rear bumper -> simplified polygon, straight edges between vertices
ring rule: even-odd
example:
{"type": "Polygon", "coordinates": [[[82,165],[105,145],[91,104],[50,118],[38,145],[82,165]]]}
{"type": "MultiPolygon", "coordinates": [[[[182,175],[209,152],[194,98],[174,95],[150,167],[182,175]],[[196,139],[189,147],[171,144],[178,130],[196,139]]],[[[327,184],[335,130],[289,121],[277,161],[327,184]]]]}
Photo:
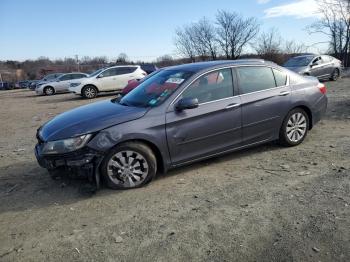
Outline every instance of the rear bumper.
{"type": "Polygon", "coordinates": [[[323,95],[317,102],[315,105],[313,112],[312,123],[313,126],[319,122],[325,114],[327,110],[328,103],[328,99],[326,95],[323,95]]]}
{"type": "Polygon", "coordinates": [[[37,144],[34,149],[36,158],[38,163],[41,167],[45,168],[50,171],[59,170],[63,172],[68,170],[70,176],[83,177],[88,178],[91,182],[99,174],[98,170],[101,163],[104,155],[91,149],[86,148],[73,152],[66,154],[49,156],[41,154],[41,145],[37,144]]]}

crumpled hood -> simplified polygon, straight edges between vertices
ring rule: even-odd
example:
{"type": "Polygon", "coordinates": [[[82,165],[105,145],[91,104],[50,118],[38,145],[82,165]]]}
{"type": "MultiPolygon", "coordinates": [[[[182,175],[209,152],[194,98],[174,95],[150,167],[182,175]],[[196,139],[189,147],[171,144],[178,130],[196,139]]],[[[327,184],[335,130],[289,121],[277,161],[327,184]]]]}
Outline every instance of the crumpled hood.
{"type": "Polygon", "coordinates": [[[111,100],[103,100],[105,101],[97,102],[79,107],[61,114],[57,116],[42,126],[39,132],[40,138],[46,141],[51,141],[64,139],[74,137],[85,134],[96,132],[114,125],[137,119],[145,115],[147,108],[133,107],[123,106],[111,100]]]}
{"type": "Polygon", "coordinates": [[[294,72],[298,73],[303,72],[307,69],[309,68],[306,66],[302,66],[304,67],[285,67],[288,69],[294,72]]]}

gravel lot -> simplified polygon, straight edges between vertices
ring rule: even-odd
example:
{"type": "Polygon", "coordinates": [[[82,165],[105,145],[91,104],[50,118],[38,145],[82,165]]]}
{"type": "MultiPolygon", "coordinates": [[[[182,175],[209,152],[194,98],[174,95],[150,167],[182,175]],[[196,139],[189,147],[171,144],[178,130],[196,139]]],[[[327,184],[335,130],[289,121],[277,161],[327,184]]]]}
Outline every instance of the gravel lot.
{"type": "MultiPolygon", "coordinates": [[[[67,94],[39,98],[30,90],[0,91],[0,121],[1,125],[0,150],[0,261],[350,261],[350,79],[342,79],[335,83],[328,82],[329,109],[325,118],[311,131],[303,144],[293,148],[283,148],[273,143],[202,162],[183,168],[177,169],[159,177],[146,187],[127,191],[114,191],[104,188],[92,196],[81,193],[81,181],[51,180],[46,171],[37,165],[33,151],[36,142],[35,131],[39,126],[57,114],[74,107],[92,102],[67,94]]],[[[95,100],[108,99],[106,95],[95,100]]]]}

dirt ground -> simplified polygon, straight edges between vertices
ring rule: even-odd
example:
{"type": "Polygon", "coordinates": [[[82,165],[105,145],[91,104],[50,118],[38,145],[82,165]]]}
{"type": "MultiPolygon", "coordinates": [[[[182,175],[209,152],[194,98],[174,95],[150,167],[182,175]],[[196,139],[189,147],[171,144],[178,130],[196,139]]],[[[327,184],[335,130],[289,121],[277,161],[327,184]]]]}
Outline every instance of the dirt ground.
{"type": "MultiPolygon", "coordinates": [[[[0,261],[350,261],[350,79],[342,79],[335,83],[328,82],[329,111],[323,120],[312,130],[302,145],[292,148],[284,148],[272,143],[213,159],[175,170],[160,176],[146,187],[137,190],[115,191],[104,188],[92,196],[81,193],[81,181],[51,180],[46,171],[38,166],[33,151],[36,129],[55,115],[64,111],[93,101],[83,100],[70,94],[66,94],[49,97],[38,97],[30,90],[0,91],[0,261]]],[[[109,99],[109,95],[94,100],[109,99]]]]}

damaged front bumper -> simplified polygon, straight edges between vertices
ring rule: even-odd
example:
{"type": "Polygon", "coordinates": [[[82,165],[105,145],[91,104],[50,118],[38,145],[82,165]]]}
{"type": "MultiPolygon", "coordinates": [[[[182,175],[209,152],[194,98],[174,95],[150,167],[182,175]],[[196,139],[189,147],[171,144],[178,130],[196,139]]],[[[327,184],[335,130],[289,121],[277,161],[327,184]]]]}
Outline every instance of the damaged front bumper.
{"type": "Polygon", "coordinates": [[[40,166],[49,170],[49,172],[57,171],[58,172],[66,172],[72,177],[82,177],[86,178],[91,182],[95,182],[98,188],[100,183],[100,178],[99,167],[103,159],[104,155],[101,153],[86,147],[76,151],[64,154],[58,155],[45,155],[41,154],[43,145],[38,143],[35,147],[35,155],[40,166]]]}

